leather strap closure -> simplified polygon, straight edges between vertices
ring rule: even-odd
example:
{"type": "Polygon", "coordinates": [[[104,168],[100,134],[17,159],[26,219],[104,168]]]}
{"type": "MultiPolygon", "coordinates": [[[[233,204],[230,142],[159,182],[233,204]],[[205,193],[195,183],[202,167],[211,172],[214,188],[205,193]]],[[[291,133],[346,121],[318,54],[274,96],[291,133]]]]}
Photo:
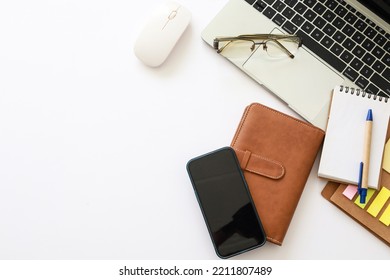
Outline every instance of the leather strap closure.
{"type": "Polygon", "coordinates": [[[273,179],[279,179],[283,177],[285,173],[285,169],[283,165],[279,162],[271,159],[269,159],[253,153],[247,150],[243,151],[244,150],[238,150],[234,148],[235,151],[240,164],[241,169],[260,175],[273,179]]]}

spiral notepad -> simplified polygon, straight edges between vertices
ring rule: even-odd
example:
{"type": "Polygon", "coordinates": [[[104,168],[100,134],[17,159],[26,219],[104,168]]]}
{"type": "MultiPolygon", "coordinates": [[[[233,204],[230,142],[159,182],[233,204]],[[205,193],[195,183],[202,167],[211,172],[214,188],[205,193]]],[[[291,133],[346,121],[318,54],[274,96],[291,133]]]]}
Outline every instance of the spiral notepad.
{"type": "Polygon", "coordinates": [[[318,174],[319,176],[333,181],[350,184],[357,184],[359,176],[359,165],[363,157],[363,145],[366,116],[369,109],[372,109],[373,115],[373,124],[368,184],[370,188],[377,189],[381,171],[381,166],[386,136],[387,128],[389,124],[390,110],[390,102],[389,98],[380,97],[365,92],[361,90],[342,86],[337,86],[333,91],[332,99],[328,122],[320,162],[318,174]]]}

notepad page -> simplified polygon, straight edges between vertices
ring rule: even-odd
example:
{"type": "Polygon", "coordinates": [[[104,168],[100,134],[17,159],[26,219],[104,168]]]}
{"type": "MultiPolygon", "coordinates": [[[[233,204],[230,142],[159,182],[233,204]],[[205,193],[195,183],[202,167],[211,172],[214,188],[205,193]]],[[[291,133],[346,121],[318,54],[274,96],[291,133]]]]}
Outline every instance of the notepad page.
{"type": "Polygon", "coordinates": [[[333,92],[332,100],[323,148],[320,160],[318,175],[324,178],[335,181],[350,184],[357,184],[359,176],[359,165],[363,158],[363,149],[366,118],[368,110],[372,108],[373,116],[373,122],[370,161],[368,181],[368,186],[377,190],[380,176],[383,152],[385,144],[386,135],[390,114],[390,100],[386,101],[367,97],[369,96],[356,95],[356,90],[353,95],[351,92],[340,91],[340,87],[336,87],[333,92]]]}

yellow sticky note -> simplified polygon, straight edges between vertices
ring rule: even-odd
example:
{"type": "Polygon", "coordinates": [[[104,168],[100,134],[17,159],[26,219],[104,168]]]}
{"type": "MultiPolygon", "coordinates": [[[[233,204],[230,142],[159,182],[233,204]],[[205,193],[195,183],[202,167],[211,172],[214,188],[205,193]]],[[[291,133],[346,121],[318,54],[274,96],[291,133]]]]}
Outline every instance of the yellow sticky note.
{"type": "Polygon", "coordinates": [[[390,172],[390,139],[389,139],[386,144],[385,146],[383,162],[383,169],[385,169],[389,174],[390,172]]]}
{"type": "Polygon", "coordinates": [[[376,217],[380,211],[387,201],[390,196],[390,190],[384,187],[382,187],[380,191],[372,203],[367,210],[367,212],[371,214],[372,216],[376,217]]]}
{"type": "Polygon", "coordinates": [[[366,203],[363,203],[365,204],[360,203],[360,195],[357,197],[354,203],[360,207],[360,208],[364,209],[367,203],[369,202],[375,191],[374,189],[368,188],[367,190],[366,203]]]}
{"type": "Polygon", "coordinates": [[[379,220],[387,226],[389,226],[390,224],[390,205],[388,205],[388,206],[382,215],[379,220]]]}

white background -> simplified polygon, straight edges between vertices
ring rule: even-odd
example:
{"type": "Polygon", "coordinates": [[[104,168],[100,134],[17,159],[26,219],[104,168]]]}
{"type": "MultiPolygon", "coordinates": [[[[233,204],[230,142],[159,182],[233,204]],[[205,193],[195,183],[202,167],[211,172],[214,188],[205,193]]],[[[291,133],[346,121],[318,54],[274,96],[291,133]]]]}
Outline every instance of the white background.
{"type": "MultiPolygon", "coordinates": [[[[133,45],[148,16],[162,1],[89,0],[23,1],[0,1],[0,259],[217,259],[185,168],[187,161],[196,156],[230,144],[245,107],[255,101],[297,117],[288,107],[233,66],[202,41],[200,34],[207,24],[224,5],[226,0],[179,1],[193,13],[191,23],[166,62],[157,69],[146,67],[133,54],[133,45]]],[[[320,193],[327,181],[317,178],[318,156],[282,247],[268,243],[262,247],[234,258],[236,259],[390,259],[389,247],[324,199],[320,193]]]]}

